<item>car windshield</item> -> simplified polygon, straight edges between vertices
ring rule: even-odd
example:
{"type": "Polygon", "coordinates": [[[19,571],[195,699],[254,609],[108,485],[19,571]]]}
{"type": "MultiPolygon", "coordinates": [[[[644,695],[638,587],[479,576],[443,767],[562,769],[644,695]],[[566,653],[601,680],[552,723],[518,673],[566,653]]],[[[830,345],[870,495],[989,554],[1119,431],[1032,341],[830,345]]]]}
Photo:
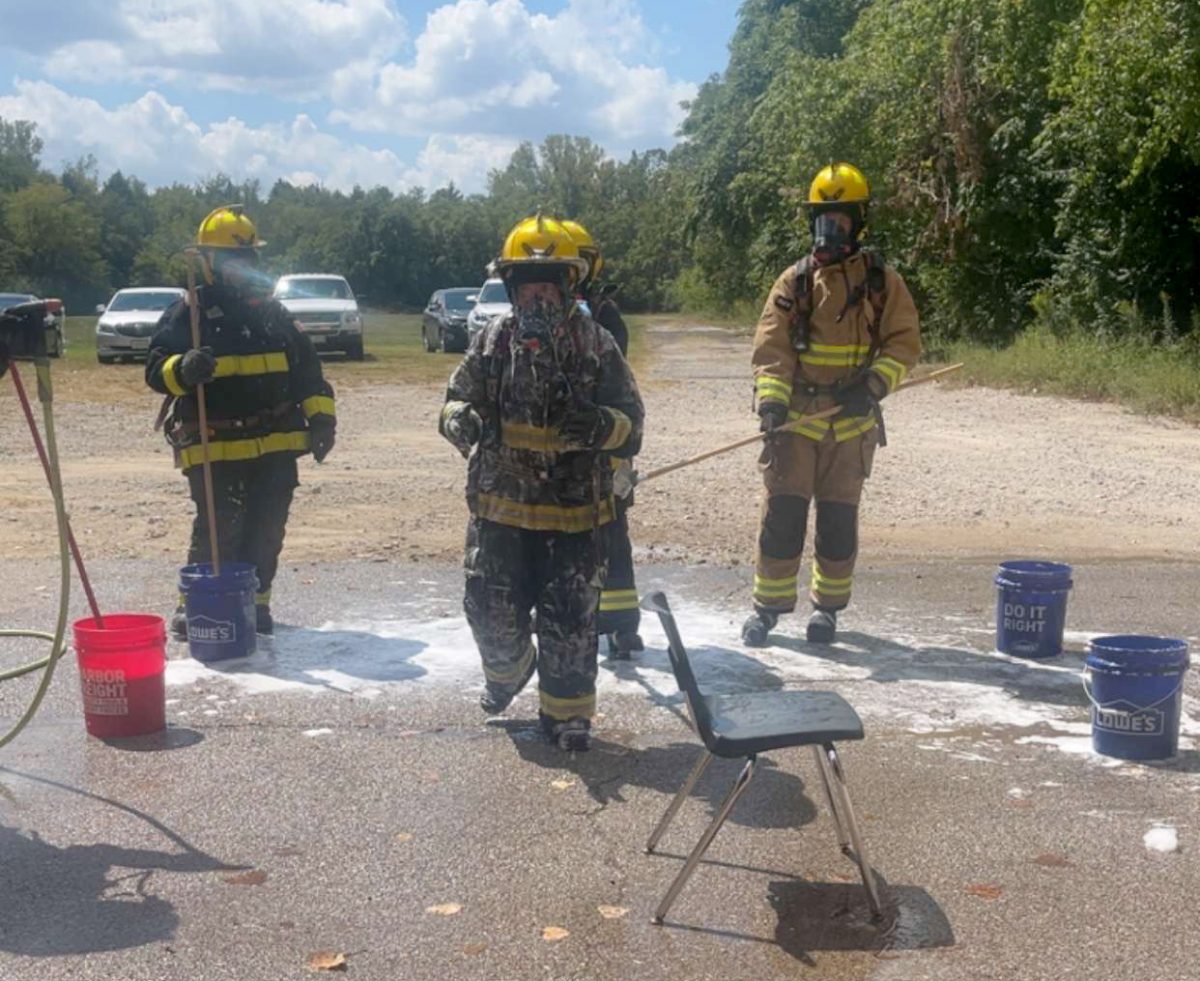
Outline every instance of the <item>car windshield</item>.
{"type": "Polygon", "coordinates": [[[478,302],[481,304],[497,304],[509,302],[507,292],[502,282],[487,282],[479,293],[478,302]]]}
{"type": "Polygon", "coordinates": [[[114,296],[107,308],[108,312],[143,311],[164,311],[179,298],[179,294],[171,291],[155,292],[119,293],[114,296]]]}
{"type": "Polygon", "coordinates": [[[305,299],[309,298],[350,300],[352,296],[348,284],[341,279],[312,278],[314,279],[290,279],[277,286],[276,297],[280,299],[305,299]]]}
{"type": "Polygon", "coordinates": [[[28,294],[8,293],[0,293],[0,309],[4,309],[9,307],[18,305],[36,299],[33,295],[28,294]]]}
{"type": "Polygon", "coordinates": [[[467,298],[475,296],[478,291],[473,289],[444,290],[443,295],[444,304],[448,310],[460,312],[469,311],[474,305],[475,301],[467,298]]]}

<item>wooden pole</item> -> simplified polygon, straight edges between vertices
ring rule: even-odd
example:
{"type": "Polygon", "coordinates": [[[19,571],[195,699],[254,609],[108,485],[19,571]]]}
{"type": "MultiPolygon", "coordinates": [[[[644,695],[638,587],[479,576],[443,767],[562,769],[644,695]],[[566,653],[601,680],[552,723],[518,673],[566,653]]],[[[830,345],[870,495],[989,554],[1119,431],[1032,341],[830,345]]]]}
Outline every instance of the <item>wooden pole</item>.
{"type": "MultiPolygon", "coordinates": [[[[725,453],[763,440],[769,434],[761,432],[754,435],[705,452],[693,457],[656,469],[638,477],[637,482],[639,486],[645,482],[725,453]]],[[[791,421],[771,431],[771,435],[794,431],[805,424],[813,421],[827,418],[839,412],[841,407],[836,405],[791,421]]],[[[927,383],[963,368],[963,362],[933,371],[919,378],[911,379],[898,386],[897,393],[927,383]]]]}
{"type": "MultiPolygon", "coordinates": [[[[205,389],[204,384],[197,384],[196,391],[199,430],[201,440],[203,485],[208,527],[212,568],[214,576],[220,576],[220,562],[216,515],[210,456],[205,389]]],[[[188,294],[192,347],[197,349],[201,347],[201,334],[197,292],[193,259],[195,253],[189,252],[187,256],[187,272],[188,294]]]]}

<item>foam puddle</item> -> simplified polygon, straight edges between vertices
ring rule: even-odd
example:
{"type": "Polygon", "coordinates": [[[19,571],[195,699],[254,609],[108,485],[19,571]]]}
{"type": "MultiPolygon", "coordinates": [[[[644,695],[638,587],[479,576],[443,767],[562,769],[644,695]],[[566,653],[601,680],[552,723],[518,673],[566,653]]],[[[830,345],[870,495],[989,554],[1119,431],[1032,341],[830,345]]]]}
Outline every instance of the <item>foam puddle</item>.
{"type": "MultiPolygon", "coordinates": [[[[945,633],[934,628],[925,636],[858,629],[844,630],[837,645],[824,648],[776,633],[776,646],[751,651],[740,643],[738,621],[725,611],[686,602],[677,607],[677,618],[702,686],[712,693],[730,693],[797,687],[826,687],[843,693],[868,723],[902,727],[915,733],[952,738],[959,730],[992,727],[1039,728],[1050,732],[1016,739],[1017,744],[1046,747],[1108,763],[1092,754],[1086,708],[1079,677],[1083,658],[1069,653],[1051,663],[1013,658],[971,645],[971,629],[948,620],[945,633]]],[[[288,692],[339,693],[364,698],[401,694],[415,685],[436,685],[474,694],[483,683],[475,641],[463,616],[428,619],[357,619],[329,622],[316,629],[284,627],[251,658],[211,666],[186,658],[167,662],[167,683],[172,687],[226,680],[248,695],[288,692]]],[[[642,697],[660,705],[680,701],[658,624],[649,616],[642,623],[648,650],[629,662],[600,662],[599,694],[642,697]]],[[[995,763],[993,744],[937,738],[923,745],[978,764],[995,763]]],[[[1181,747],[1189,750],[1200,723],[1187,715],[1193,699],[1185,699],[1181,747]]]]}

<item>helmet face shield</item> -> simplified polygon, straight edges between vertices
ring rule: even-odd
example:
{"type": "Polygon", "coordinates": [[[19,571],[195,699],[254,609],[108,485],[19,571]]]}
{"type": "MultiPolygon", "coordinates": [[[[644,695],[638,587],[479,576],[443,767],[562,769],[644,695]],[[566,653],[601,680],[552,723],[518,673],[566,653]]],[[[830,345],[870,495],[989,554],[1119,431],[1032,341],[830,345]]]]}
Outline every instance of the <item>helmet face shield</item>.
{"type": "Polygon", "coordinates": [[[856,246],[854,222],[850,215],[845,212],[832,210],[815,215],[812,222],[813,255],[820,263],[838,262],[849,256],[856,246]]]}

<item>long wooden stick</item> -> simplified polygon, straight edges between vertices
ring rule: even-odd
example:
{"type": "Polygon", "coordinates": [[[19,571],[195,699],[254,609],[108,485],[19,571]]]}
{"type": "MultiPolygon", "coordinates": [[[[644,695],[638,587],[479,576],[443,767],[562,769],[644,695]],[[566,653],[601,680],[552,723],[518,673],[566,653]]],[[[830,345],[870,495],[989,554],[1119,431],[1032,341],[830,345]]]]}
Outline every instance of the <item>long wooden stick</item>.
{"type": "MultiPolygon", "coordinates": [[[[769,434],[761,432],[752,436],[721,446],[684,460],[654,470],[637,478],[638,485],[650,480],[739,448],[762,440],[769,434]]],[[[836,405],[791,421],[771,431],[772,435],[782,432],[792,432],[805,424],[813,421],[827,418],[839,412],[841,407],[836,405]]],[[[896,388],[897,392],[919,386],[961,369],[964,365],[960,363],[933,371],[926,375],[906,381],[896,388]]]]}
{"type": "MultiPolygon", "coordinates": [[[[201,439],[203,484],[208,527],[211,559],[214,576],[220,576],[220,562],[214,493],[211,468],[205,389],[204,384],[197,384],[196,391],[199,430],[201,439]]],[[[201,347],[201,331],[193,258],[189,253],[187,265],[188,298],[192,346],[197,349],[201,347]]]]}

